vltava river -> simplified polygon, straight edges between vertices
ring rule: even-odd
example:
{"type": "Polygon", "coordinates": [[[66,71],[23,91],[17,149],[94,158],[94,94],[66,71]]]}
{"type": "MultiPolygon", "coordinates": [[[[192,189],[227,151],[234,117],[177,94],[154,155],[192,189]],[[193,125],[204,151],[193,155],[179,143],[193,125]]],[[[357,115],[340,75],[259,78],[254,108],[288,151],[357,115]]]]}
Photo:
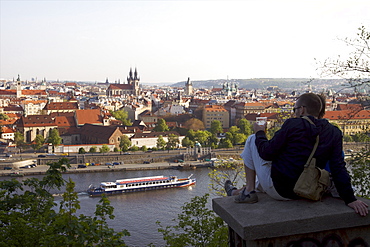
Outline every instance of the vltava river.
{"type": "MultiPolygon", "coordinates": [[[[75,190],[79,192],[79,197],[81,208],[77,214],[92,215],[100,198],[98,197],[89,197],[85,192],[90,184],[97,186],[103,181],[110,181],[114,182],[117,179],[149,176],[164,175],[176,175],[179,177],[188,177],[191,173],[197,180],[196,185],[182,188],[175,188],[142,192],[129,193],[120,195],[109,196],[111,204],[114,208],[115,219],[108,222],[116,231],[126,229],[130,232],[131,236],[123,238],[128,246],[146,246],[151,243],[157,246],[163,246],[165,242],[162,238],[162,234],[158,232],[158,226],[155,221],[160,221],[162,226],[173,225],[172,219],[176,218],[185,202],[190,202],[191,198],[209,193],[208,184],[209,186],[208,168],[199,168],[194,170],[155,170],[133,171],[90,173],[67,174],[63,175],[65,179],[71,178],[76,184],[75,190]]],[[[211,199],[215,195],[210,195],[209,206],[211,209],[211,199]]],[[[56,196],[56,201],[59,202],[60,198],[56,196]]],[[[38,175],[37,178],[43,177],[38,175]]]]}

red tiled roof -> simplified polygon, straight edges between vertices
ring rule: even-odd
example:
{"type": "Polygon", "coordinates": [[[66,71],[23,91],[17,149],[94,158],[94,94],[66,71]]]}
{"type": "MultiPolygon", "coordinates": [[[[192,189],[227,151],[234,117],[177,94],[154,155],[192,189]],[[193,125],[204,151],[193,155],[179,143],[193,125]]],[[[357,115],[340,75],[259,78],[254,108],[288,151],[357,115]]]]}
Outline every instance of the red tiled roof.
{"type": "Polygon", "coordinates": [[[219,112],[224,111],[222,112],[227,112],[227,111],[223,106],[215,105],[206,105],[204,109],[205,111],[210,112],[219,112]]]}
{"type": "Polygon", "coordinates": [[[331,120],[335,120],[354,119],[370,119],[370,111],[368,110],[355,111],[351,110],[343,110],[341,111],[326,111],[324,118],[331,120]]]}
{"type": "Polygon", "coordinates": [[[125,90],[131,90],[133,89],[133,85],[129,84],[110,84],[109,88],[107,89],[110,90],[118,89],[125,90]]]}
{"type": "Polygon", "coordinates": [[[78,125],[89,124],[102,124],[102,118],[100,109],[89,109],[87,110],[76,110],[76,117],[77,123],[78,125]]]}
{"type": "Polygon", "coordinates": [[[22,90],[22,95],[32,95],[43,96],[47,96],[47,94],[45,90],[22,90]]]}
{"type": "Polygon", "coordinates": [[[22,126],[27,127],[47,126],[54,126],[56,125],[54,120],[55,119],[48,115],[30,115],[26,117],[22,116],[17,123],[22,126]]]}
{"type": "Polygon", "coordinates": [[[76,126],[74,119],[74,117],[72,116],[56,116],[55,118],[55,122],[58,127],[71,127],[76,126]]]}
{"type": "Polygon", "coordinates": [[[77,110],[78,108],[78,103],[76,102],[49,102],[45,107],[44,109],[47,110],[69,110],[73,109],[77,110]]]}

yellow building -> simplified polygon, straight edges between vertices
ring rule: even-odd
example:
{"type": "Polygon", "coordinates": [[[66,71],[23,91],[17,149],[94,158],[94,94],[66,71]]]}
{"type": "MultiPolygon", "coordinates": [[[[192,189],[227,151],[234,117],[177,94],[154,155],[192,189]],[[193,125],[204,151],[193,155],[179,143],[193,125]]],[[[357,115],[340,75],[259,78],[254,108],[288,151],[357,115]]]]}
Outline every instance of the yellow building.
{"type": "Polygon", "coordinates": [[[221,122],[223,128],[228,128],[230,127],[229,120],[229,113],[223,106],[215,105],[206,105],[203,110],[203,122],[206,129],[209,129],[213,120],[217,120],[221,122]]]}
{"type": "Polygon", "coordinates": [[[324,117],[324,118],[328,119],[331,123],[335,123],[339,126],[342,131],[344,135],[354,135],[358,133],[363,133],[370,125],[370,111],[368,110],[343,110],[339,111],[327,111],[324,117]]]}

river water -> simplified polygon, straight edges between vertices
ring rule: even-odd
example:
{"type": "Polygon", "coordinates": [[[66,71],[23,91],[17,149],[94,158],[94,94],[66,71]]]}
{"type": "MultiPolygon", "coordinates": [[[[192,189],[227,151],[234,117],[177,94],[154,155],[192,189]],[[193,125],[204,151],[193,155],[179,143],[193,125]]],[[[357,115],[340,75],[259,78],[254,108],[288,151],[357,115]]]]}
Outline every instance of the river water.
{"type": "MultiPolygon", "coordinates": [[[[117,231],[124,229],[128,230],[132,236],[124,237],[125,243],[129,246],[147,246],[151,243],[157,246],[162,246],[165,244],[161,233],[157,232],[159,227],[155,222],[160,221],[162,226],[173,225],[173,221],[182,210],[181,209],[185,202],[189,202],[194,196],[201,196],[209,192],[208,186],[210,182],[208,175],[209,168],[199,168],[194,170],[147,170],[133,171],[89,173],[63,174],[65,179],[71,178],[76,184],[75,191],[80,192],[79,197],[81,209],[77,213],[91,216],[95,211],[95,207],[101,198],[97,197],[89,197],[85,192],[90,184],[97,186],[103,181],[114,181],[118,179],[162,175],[175,175],[179,177],[187,177],[193,174],[193,178],[197,179],[196,185],[182,188],[174,188],[116,195],[109,197],[111,204],[114,208],[115,220],[109,220],[109,226],[113,228],[117,231]]],[[[209,202],[207,206],[211,209],[211,200],[214,195],[210,195],[209,202]]],[[[60,201],[60,197],[56,197],[56,203],[60,201]]],[[[33,176],[41,179],[42,176],[33,176]]]]}

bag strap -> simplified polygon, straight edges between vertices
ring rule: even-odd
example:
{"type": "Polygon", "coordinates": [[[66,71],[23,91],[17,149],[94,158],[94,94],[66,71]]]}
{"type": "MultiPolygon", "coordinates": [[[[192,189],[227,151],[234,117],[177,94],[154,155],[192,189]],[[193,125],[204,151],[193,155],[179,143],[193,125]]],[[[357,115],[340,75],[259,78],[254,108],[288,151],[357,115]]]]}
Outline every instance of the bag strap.
{"type": "MultiPolygon", "coordinates": [[[[304,167],[308,167],[312,158],[313,158],[313,156],[318,146],[319,142],[319,135],[317,135],[315,144],[313,149],[304,167]]],[[[302,116],[303,119],[305,119],[313,125],[315,125],[312,121],[311,119],[310,119],[306,116],[302,116]]]]}

